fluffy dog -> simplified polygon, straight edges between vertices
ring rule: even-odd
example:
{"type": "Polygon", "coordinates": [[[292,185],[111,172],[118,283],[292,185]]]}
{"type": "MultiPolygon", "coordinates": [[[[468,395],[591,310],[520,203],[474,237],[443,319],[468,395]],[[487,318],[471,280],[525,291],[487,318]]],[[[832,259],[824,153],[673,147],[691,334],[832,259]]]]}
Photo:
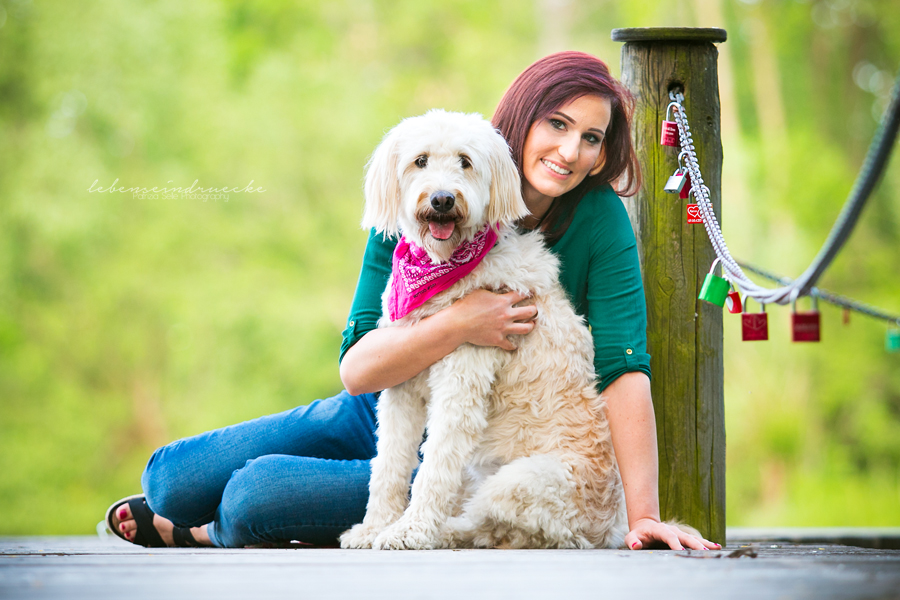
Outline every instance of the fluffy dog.
{"type": "Polygon", "coordinates": [[[518,234],[512,224],[529,213],[522,198],[519,175],[502,135],[478,115],[432,111],[403,121],[385,136],[369,163],[365,186],[366,203],[362,225],[387,235],[401,235],[424,252],[435,266],[450,261],[456,249],[492,227],[498,235],[498,241],[469,274],[397,320],[392,320],[391,291],[396,268],[383,298],[384,314],[378,327],[408,326],[449,306],[475,289],[527,292],[539,311],[534,328],[527,336],[515,336],[516,351],[465,344],[409,381],[382,392],[378,405],[377,456],[373,459],[369,501],[364,521],[340,536],[344,548],[421,549],[448,547],[559,548],[619,547],[627,530],[623,494],[609,433],[604,402],[595,389],[592,337],[558,282],[558,260],[544,247],[539,233],[518,234]],[[425,428],[428,436],[421,448],[423,459],[410,491],[410,481],[425,428]]]}

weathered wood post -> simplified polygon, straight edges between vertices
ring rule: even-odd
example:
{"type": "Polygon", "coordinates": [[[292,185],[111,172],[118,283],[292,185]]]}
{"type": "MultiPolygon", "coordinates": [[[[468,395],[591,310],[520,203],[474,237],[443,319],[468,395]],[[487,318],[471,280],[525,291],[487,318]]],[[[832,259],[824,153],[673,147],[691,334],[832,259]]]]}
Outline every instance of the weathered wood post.
{"type": "Polygon", "coordinates": [[[702,224],[686,224],[686,201],[662,191],[667,180],[676,170],[679,149],[660,145],[660,131],[672,88],[684,91],[684,103],[705,183],[710,189],[715,212],[721,216],[721,177],[722,155],[716,48],[713,43],[727,40],[723,29],[677,28],[613,29],[611,39],[625,43],[622,52],[622,81],[636,97],[633,135],[645,181],[641,191],[627,206],[637,236],[648,309],[648,345],[651,356],[652,390],[658,434],[660,473],[659,481],[662,518],[677,518],[698,528],[710,540],[725,544],[725,455],[722,309],[698,299],[699,290],[715,256],[702,224]]]}

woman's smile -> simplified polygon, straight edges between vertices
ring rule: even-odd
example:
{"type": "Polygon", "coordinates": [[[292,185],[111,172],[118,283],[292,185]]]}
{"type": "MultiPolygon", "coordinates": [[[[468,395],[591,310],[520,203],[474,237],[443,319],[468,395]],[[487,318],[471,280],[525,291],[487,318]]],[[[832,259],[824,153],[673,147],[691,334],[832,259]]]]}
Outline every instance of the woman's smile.
{"type": "Polygon", "coordinates": [[[549,115],[533,123],[523,146],[523,173],[525,181],[523,188],[526,203],[535,215],[548,207],[551,200],[575,188],[590,174],[599,171],[603,163],[602,142],[610,122],[611,108],[609,99],[594,95],[586,95],[571,101],[549,115]]]}

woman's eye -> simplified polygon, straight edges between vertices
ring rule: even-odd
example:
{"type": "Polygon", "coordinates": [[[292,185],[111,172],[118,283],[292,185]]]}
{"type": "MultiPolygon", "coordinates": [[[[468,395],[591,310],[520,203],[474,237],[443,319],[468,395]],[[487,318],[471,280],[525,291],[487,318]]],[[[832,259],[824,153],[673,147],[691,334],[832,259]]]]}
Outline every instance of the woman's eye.
{"type": "Polygon", "coordinates": [[[554,128],[554,129],[561,130],[565,129],[565,123],[557,119],[549,119],[550,126],[554,128]]]}
{"type": "Polygon", "coordinates": [[[587,134],[584,138],[589,144],[594,145],[598,144],[602,141],[601,140],[598,136],[591,134],[587,134]]]}
{"type": "Polygon", "coordinates": [[[426,168],[428,159],[427,155],[422,155],[417,158],[416,159],[414,163],[418,168],[426,168]]]}
{"type": "Polygon", "coordinates": [[[460,162],[461,166],[464,170],[472,167],[472,164],[470,160],[467,156],[461,155],[460,158],[460,162]]]}

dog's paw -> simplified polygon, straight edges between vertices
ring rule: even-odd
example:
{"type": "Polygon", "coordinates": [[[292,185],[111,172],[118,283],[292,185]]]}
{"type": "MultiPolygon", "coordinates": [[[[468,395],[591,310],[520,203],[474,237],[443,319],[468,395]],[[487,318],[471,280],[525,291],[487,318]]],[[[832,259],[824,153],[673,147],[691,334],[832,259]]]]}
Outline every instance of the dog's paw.
{"type": "Polygon", "coordinates": [[[382,532],[373,541],[372,548],[386,550],[423,550],[440,548],[445,545],[440,538],[438,528],[431,526],[427,523],[417,520],[403,518],[382,532]]]}
{"type": "Polygon", "coordinates": [[[340,537],[341,548],[348,549],[367,549],[372,548],[374,541],[383,528],[377,527],[363,523],[359,523],[343,533],[340,537]]]}

